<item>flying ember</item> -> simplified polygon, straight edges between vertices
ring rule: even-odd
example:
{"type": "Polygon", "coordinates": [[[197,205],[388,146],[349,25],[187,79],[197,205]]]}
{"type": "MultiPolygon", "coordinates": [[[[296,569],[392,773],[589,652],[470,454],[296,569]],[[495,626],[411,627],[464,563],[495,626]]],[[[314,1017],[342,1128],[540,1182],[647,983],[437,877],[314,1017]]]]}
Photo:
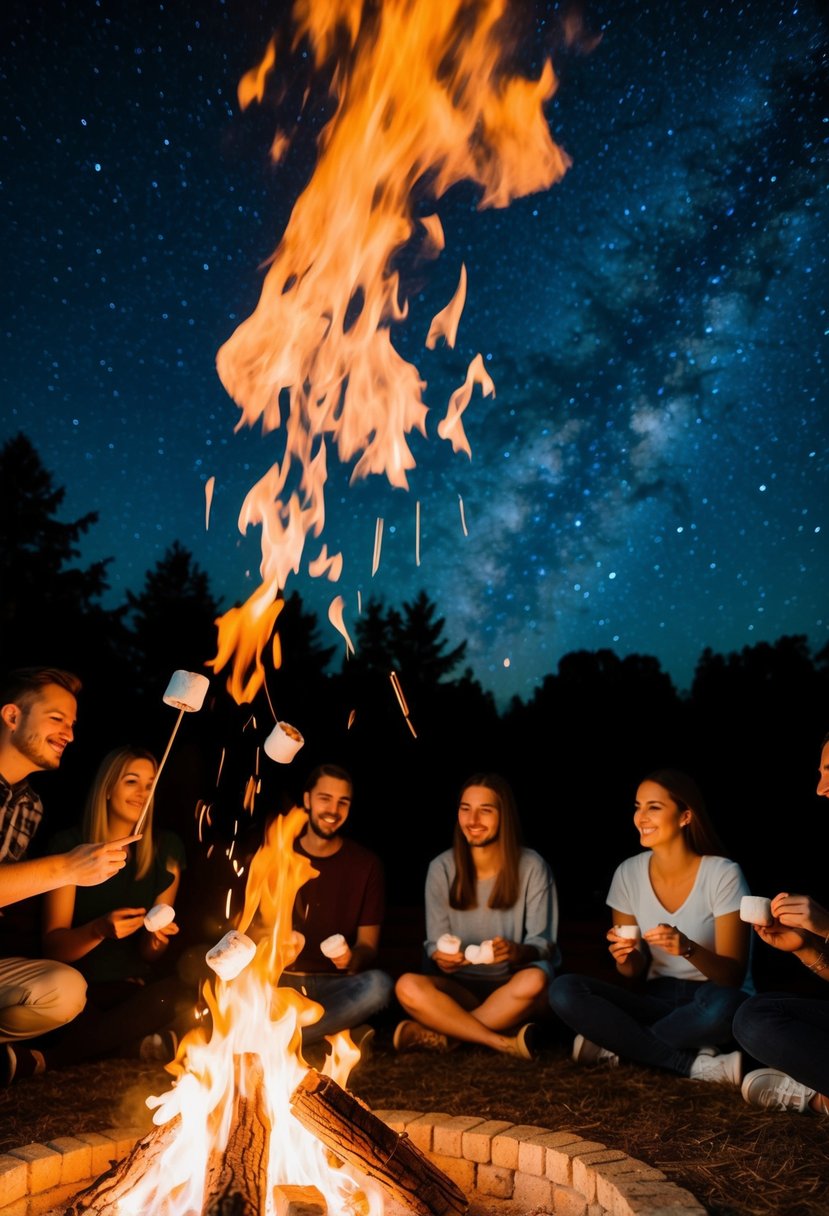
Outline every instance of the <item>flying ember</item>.
{"type": "MultiPolygon", "coordinates": [[[[446,243],[438,215],[420,213],[455,184],[467,179],[480,187],[480,207],[506,207],[513,198],[546,188],[565,173],[569,158],[551,139],[543,109],[557,85],[548,60],[535,81],[512,69],[516,25],[507,0],[384,0],[380,5],[354,0],[298,1],[293,8],[294,44],[307,43],[317,71],[328,73],[335,112],[320,134],[317,166],[296,202],[266,274],[258,306],[217,353],[220,380],[241,409],[240,424],[280,433],[281,458],[249,491],[239,515],[239,528],[261,527],[260,585],[244,605],[220,618],[216,670],[231,665],[228,686],[237,701],[250,700],[263,681],[261,657],[275,623],[287,578],[302,567],[307,537],[321,537],[326,519],[325,486],[330,452],[353,467],[351,480],[382,473],[394,487],[408,488],[407,473],[415,466],[407,437],[415,429],[426,435],[425,385],[417,368],[398,353],[391,335],[406,320],[408,309],[395,260],[405,246],[425,256],[438,256],[446,243]]],[[[485,394],[495,390],[479,353],[449,401],[437,434],[471,456],[461,417],[477,383],[485,394]]],[[[453,347],[467,292],[466,268],[462,266],[457,291],[433,320],[424,341],[429,350],[442,338],[453,347]]],[[[278,80],[280,52],[272,42],[260,65],[246,75],[238,88],[242,107],[262,100],[270,81],[278,80]]],[[[306,563],[310,575],[338,579],[343,558],[323,546],[306,563]]],[[[289,136],[277,131],[270,153],[276,161],[285,156],[289,136]]]]}

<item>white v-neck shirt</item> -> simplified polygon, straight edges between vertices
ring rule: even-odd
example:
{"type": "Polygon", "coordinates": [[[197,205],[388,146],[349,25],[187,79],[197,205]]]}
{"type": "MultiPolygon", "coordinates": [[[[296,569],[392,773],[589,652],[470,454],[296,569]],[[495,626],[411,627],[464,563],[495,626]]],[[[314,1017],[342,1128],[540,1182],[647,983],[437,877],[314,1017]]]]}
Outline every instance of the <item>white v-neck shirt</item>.
{"type": "MultiPolygon", "coordinates": [[[[613,909],[633,916],[643,933],[663,923],[675,926],[693,942],[708,949],[715,950],[715,918],[739,910],[742,896],[751,893],[739,865],[723,857],[706,855],[701,858],[694,884],[683,904],[673,912],[669,912],[658,899],[651,884],[649,873],[650,850],[626,859],[615,871],[606,902],[613,909]]],[[[666,976],[699,981],[707,979],[689,960],[655,948],[652,953],[646,979],[666,976]]]]}

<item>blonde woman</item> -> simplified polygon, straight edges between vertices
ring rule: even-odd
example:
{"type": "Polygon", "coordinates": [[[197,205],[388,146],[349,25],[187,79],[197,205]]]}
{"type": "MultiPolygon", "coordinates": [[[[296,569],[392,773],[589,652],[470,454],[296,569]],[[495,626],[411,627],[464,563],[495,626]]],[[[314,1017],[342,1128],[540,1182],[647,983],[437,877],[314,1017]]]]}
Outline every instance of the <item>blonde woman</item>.
{"type": "MultiPolygon", "coordinates": [[[[73,964],[88,981],[86,1010],[55,1040],[55,1048],[46,1052],[47,1067],[101,1055],[136,1052],[145,1038],[144,1050],[171,1048],[173,1039],[155,1045],[153,1035],[170,1024],[186,1004],[179,980],[168,979],[150,983],[153,964],[160,962],[179,926],[174,922],[151,933],[144,926],[144,916],[156,903],[174,906],[185,858],[181,839],[169,831],[153,831],[153,808],[150,802],[140,840],[132,845],[125,869],[95,888],[64,886],[46,894],[44,904],[43,943],[46,956],[73,964]],[[115,1008],[118,1019],[107,1016],[115,1008]]],[[[88,795],[82,825],[56,835],[52,845],[56,852],[68,851],[83,842],[108,841],[130,834],[143,810],[158,768],[154,756],[143,749],[127,746],[111,751],[102,761],[88,795]]]]}

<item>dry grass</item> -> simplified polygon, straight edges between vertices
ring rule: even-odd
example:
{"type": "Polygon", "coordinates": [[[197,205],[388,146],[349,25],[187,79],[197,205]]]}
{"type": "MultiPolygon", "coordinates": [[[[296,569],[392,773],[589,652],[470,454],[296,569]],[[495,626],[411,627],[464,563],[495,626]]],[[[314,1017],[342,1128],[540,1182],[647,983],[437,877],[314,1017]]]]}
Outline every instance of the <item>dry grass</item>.
{"type": "MultiPolygon", "coordinates": [[[[532,1065],[478,1050],[462,1049],[449,1056],[395,1055],[390,1048],[390,1031],[383,1029],[371,1059],[361,1065],[352,1082],[353,1090],[373,1107],[475,1115],[568,1130],[609,1145],[662,1170],[673,1181],[689,1189],[715,1216],[829,1216],[829,1120],[760,1112],[745,1105],[737,1091],[624,1065],[614,1070],[576,1068],[562,1045],[549,1046],[532,1065]]],[[[110,1061],[43,1075],[0,1092],[0,1150],[77,1131],[97,1131],[113,1125],[149,1124],[143,1097],[166,1089],[169,1078],[160,1068],[131,1061],[110,1061]]]]}

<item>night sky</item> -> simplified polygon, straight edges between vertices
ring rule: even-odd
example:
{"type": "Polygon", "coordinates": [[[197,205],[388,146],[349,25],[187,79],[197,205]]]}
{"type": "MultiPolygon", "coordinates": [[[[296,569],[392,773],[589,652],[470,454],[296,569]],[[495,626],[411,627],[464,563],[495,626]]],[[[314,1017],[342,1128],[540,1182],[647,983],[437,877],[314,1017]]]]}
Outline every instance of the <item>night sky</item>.
{"type": "MultiPolygon", "coordinates": [[[[339,584],[299,576],[290,582],[320,615],[328,642],[327,602],[341,592],[353,635],[358,592],[397,604],[424,588],[436,600],[452,641],[468,639],[468,661],[485,688],[526,697],[565,652],[583,648],[654,654],[683,689],[704,646],[723,652],[793,633],[805,633],[816,650],[827,642],[829,403],[826,370],[828,336],[829,26],[818,3],[764,0],[720,4],[607,1],[583,7],[584,38],[566,49],[558,5],[536,6],[523,55],[534,72],[550,52],[561,84],[547,111],[553,135],[574,161],[563,182],[501,210],[480,211],[472,186],[458,186],[437,204],[447,247],[437,262],[402,261],[411,312],[392,340],[427,381],[428,439],[414,435],[409,494],[376,477],[348,486],[349,471],[330,459],[326,543],[347,562],[339,584]],[[476,393],[464,419],[474,459],[455,454],[435,433],[448,397],[478,351],[496,385],[495,400],[476,393]],[[431,318],[454,291],[462,261],[469,272],[468,298],[455,350],[422,348],[431,318]],[[376,516],[386,520],[380,569],[371,578],[376,516]],[[415,501],[421,502],[421,566],[415,566],[415,501]]],[[[237,80],[259,60],[286,6],[238,0],[30,3],[10,0],[2,18],[2,195],[5,294],[0,441],[23,429],[66,494],[65,518],[100,511],[82,557],[110,556],[111,603],[134,589],[175,538],[191,548],[227,608],[258,584],[259,534],[242,539],[235,523],[245,493],[280,454],[280,435],[234,429],[240,414],[214,371],[216,351],[257,303],[266,261],[311,170],[313,146],[328,113],[318,84],[285,162],[272,166],[267,154],[276,125],[296,120],[296,100],[312,76],[301,51],[282,65],[288,98],[239,113],[237,80]],[[210,528],[205,532],[204,483],[217,478],[210,528]]]]}

